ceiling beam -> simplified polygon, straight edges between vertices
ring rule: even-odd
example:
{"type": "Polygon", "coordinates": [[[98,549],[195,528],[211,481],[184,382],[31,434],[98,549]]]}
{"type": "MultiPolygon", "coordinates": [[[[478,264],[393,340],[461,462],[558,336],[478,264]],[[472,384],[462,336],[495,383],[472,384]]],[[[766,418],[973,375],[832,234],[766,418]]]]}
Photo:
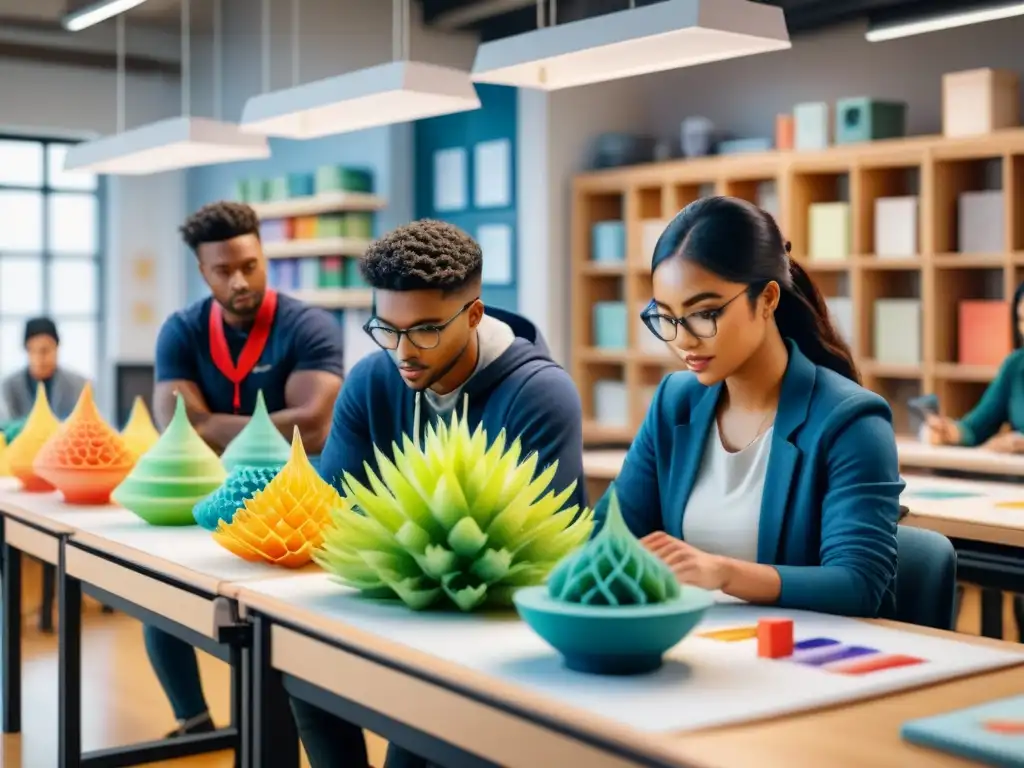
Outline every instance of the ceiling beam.
{"type": "MultiPolygon", "coordinates": [[[[66,48],[58,48],[41,45],[0,40],[0,59],[13,59],[48,64],[117,71],[117,54],[66,48]]],[[[180,63],[129,53],[125,58],[125,70],[131,74],[157,74],[178,77],[181,73],[180,63]]]]}

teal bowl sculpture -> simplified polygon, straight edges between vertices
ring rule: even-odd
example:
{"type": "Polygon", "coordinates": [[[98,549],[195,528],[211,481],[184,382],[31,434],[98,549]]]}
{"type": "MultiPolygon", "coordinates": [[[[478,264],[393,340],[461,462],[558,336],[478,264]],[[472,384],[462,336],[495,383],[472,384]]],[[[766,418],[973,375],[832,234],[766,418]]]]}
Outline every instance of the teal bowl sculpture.
{"type": "Polygon", "coordinates": [[[193,509],[193,517],[199,526],[210,531],[216,531],[221,520],[227,523],[231,522],[237,510],[244,506],[244,502],[263,489],[278,473],[281,467],[251,467],[243,466],[234,470],[217,490],[197,503],[193,509]]]}
{"type": "Polygon", "coordinates": [[[552,571],[545,586],[525,588],[514,593],[513,601],[522,619],[542,638],[561,654],[567,667],[575,671],[607,675],[630,675],[654,671],[662,665],[664,654],[692,631],[715,601],[710,591],[679,584],[672,570],[643,547],[624,522],[614,488],[610,492],[606,520],[598,533],[583,547],[562,560],[552,571]]]}
{"type": "Polygon", "coordinates": [[[713,603],[713,596],[707,591],[683,586],[679,596],[666,602],[652,605],[630,605],[622,606],[573,604],[558,600],[549,594],[546,586],[523,588],[514,593],[513,600],[518,613],[534,632],[561,654],[566,667],[574,671],[604,675],[631,675],[653,672],[662,666],[664,654],[689,634],[700,622],[705,612],[713,603]]]}

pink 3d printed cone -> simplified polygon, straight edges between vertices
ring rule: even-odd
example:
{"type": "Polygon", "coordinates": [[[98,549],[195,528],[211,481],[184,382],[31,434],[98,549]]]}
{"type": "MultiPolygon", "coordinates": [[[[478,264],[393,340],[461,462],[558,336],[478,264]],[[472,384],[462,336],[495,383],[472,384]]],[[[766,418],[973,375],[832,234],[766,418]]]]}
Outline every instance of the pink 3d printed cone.
{"type": "Polygon", "coordinates": [[[91,384],[86,383],[74,410],[58,431],[40,450],[33,463],[36,474],[50,483],[60,491],[69,504],[100,505],[109,503],[111,492],[123,481],[134,465],[135,459],[120,436],[101,416],[95,403],[91,384]]]}
{"type": "Polygon", "coordinates": [[[262,390],[257,395],[256,407],[249,422],[229,444],[223,452],[221,459],[226,471],[232,472],[240,467],[254,467],[279,468],[288,462],[291,450],[288,442],[273,423],[267,410],[262,390]]]}
{"type": "Polygon", "coordinates": [[[178,395],[174,417],[163,434],[153,447],[141,457],[132,472],[112,494],[113,500],[151,524],[165,526],[183,526],[196,524],[191,511],[197,502],[217,489],[226,478],[227,474],[218,456],[202,439],[189,422],[183,397],[178,395]]]}

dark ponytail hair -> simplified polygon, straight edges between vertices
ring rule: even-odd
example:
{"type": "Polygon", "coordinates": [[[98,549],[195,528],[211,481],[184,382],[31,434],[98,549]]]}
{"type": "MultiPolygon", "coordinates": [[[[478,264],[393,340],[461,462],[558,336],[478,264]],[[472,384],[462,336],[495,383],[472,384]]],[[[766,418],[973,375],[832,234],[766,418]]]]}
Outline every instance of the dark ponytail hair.
{"type": "Polygon", "coordinates": [[[860,378],[849,348],[832,325],[824,298],[804,269],[789,257],[790,243],[785,241],[773,217],[753,204],[738,198],[715,196],[699,199],[679,212],[659,238],[652,258],[652,271],[669,259],[679,257],[697,264],[725,280],[749,285],[748,296],[753,303],[769,282],[774,281],[780,286],[780,299],[774,314],[781,336],[791,339],[809,360],[858,383],[860,378]]]}
{"type": "Polygon", "coordinates": [[[1021,334],[1020,329],[1020,322],[1018,318],[1018,307],[1024,299],[1024,281],[1018,285],[1015,291],[1010,309],[1013,344],[1013,349],[1020,349],[1024,344],[1024,339],[1021,334]]]}

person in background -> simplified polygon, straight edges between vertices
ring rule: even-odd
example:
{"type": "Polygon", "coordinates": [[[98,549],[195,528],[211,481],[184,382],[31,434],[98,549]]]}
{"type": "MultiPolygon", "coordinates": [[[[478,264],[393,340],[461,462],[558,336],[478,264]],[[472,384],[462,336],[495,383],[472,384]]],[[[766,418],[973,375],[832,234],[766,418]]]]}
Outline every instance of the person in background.
{"type": "MultiPolygon", "coordinates": [[[[258,217],[248,205],[221,201],[201,208],[181,226],[182,237],[196,256],[198,268],[213,295],[171,315],[160,329],[156,350],[155,419],[163,430],[174,415],[177,393],[183,395],[191,424],[212,448],[220,453],[249,421],[261,389],[272,420],[289,442],[297,426],[308,454],[320,453],[328,434],[332,408],[342,385],[344,371],[341,332],[330,314],[267,288],[267,266],[260,242],[258,217]]],[[[203,692],[195,651],[189,644],[148,625],[144,631],[147,653],[170,702],[179,726],[169,737],[214,730],[203,692]]]]}
{"type": "MultiPolygon", "coordinates": [[[[538,328],[519,315],[485,306],[481,300],[482,258],[480,246],[462,230],[441,221],[421,220],[396,229],[370,246],[361,265],[364,277],[374,291],[375,311],[364,329],[382,349],[356,363],[335,406],[331,430],[319,464],[321,476],[337,485],[345,472],[366,483],[365,462],[375,467],[374,445],[386,450],[412,432],[417,405],[423,414],[420,425],[448,418],[457,407],[461,415],[467,398],[470,430],[481,423],[492,440],[501,430],[521,440],[523,455],[537,451],[539,468],[559,462],[552,486],[560,490],[576,482],[576,491],[568,504],[586,505],[582,458],[582,409],[577,389],[566,371],[553,361],[538,328]]],[[[298,699],[290,701],[311,768],[367,768],[367,756],[361,729],[298,699]]],[[[427,762],[392,744],[388,750],[387,768],[424,766],[427,762]]]]}
{"type": "Polygon", "coordinates": [[[960,420],[933,414],[928,416],[923,431],[924,440],[934,445],[957,445],[971,447],[980,447],[1002,453],[1024,453],[1024,347],[1024,282],[1015,291],[1011,308],[1011,322],[1014,350],[1005,358],[995,378],[986,389],[976,406],[960,420]]]}
{"type": "Polygon", "coordinates": [[[657,242],[652,261],[653,299],[641,315],[646,325],[690,369],[664,377],[615,482],[595,508],[595,518],[603,524],[610,493],[616,492],[627,527],[685,583],[723,592],[746,602],[859,617],[894,614],[900,479],[891,411],[884,399],[862,387],[849,350],[831,325],[824,300],[802,267],[788,256],[789,247],[771,216],[745,200],[711,196],[688,206],[672,220],[657,242]]]}
{"type": "Polygon", "coordinates": [[[24,342],[28,360],[27,367],[8,376],[0,386],[0,412],[2,419],[15,421],[26,419],[35,401],[39,382],[43,384],[51,407],[58,418],[64,420],[74,408],[87,380],[82,376],[59,366],[58,362],[60,341],[56,324],[49,317],[38,317],[26,321],[24,342]]]}

